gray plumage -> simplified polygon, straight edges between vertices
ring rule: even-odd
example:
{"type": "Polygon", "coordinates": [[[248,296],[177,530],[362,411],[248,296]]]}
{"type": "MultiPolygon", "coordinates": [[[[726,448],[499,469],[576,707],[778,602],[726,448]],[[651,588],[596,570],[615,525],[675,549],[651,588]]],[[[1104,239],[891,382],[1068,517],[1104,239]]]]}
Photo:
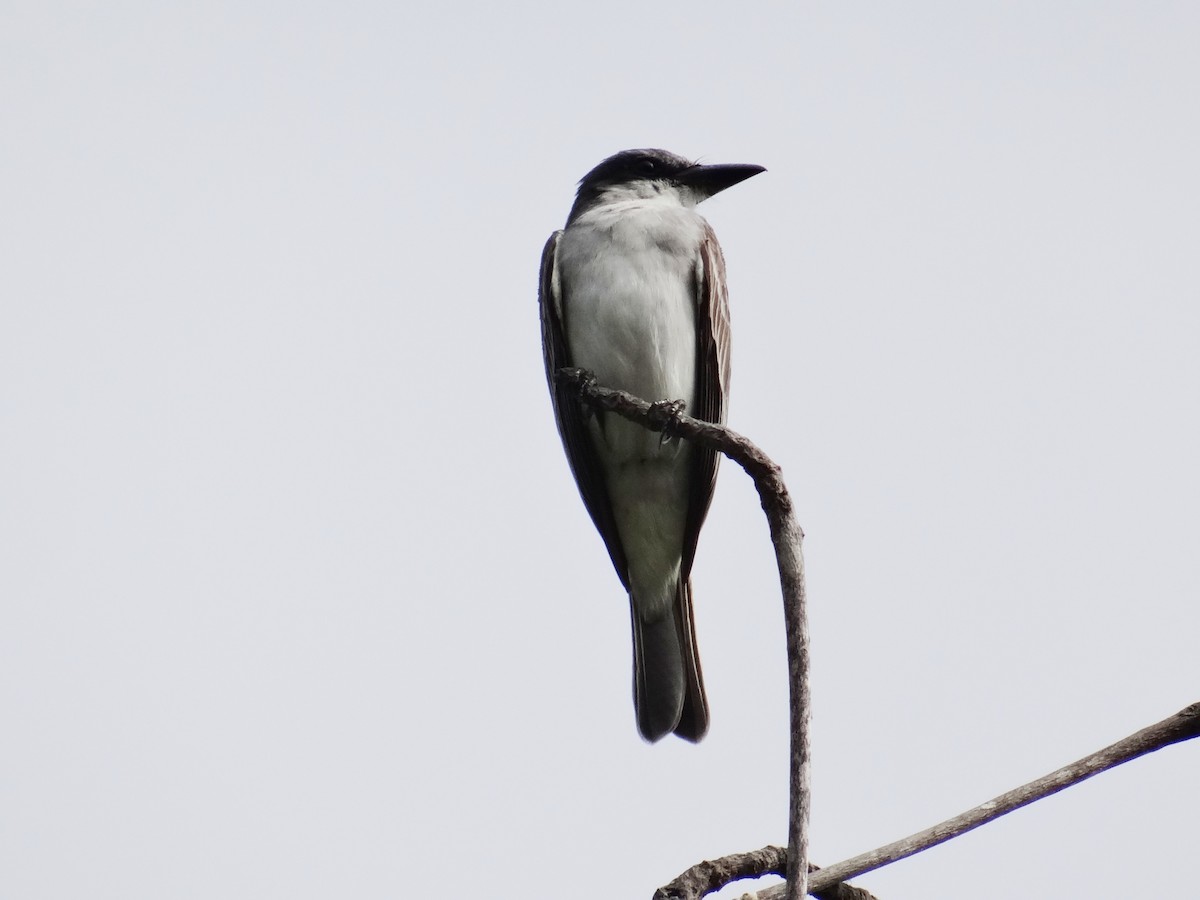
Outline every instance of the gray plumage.
{"type": "Polygon", "coordinates": [[[585,416],[577,401],[555,383],[553,374],[564,365],[592,370],[603,385],[628,391],[647,400],[683,399],[691,416],[724,423],[729,381],[729,321],[723,257],[711,227],[693,208],[704,199],[763,170],[757,166],[702,166],[662,150],[629,150],[605,159],[582,179],[565,228],[551,235],[543,253],[539,296],[546,368],[560,434],[581,495],[629,595],[634,646],[634,691],[639,731],[650,742],[672,733],[697,742],[707,731],[708,711],[695,640],[690,575],[698,537],[712,497],[719,456],[683,440],[662,441],[658,435],[612,415],[585,416]]]}

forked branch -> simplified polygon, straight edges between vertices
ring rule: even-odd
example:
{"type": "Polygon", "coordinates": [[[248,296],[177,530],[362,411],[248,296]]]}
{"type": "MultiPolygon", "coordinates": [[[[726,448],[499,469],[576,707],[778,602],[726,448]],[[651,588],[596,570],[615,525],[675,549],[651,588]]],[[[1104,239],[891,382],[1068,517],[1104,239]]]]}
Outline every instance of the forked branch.
{"type": "MultiPolygon", "coordinates": [[[[1145,728],[1107,747],[1023,786],[1007,792],[958,816],[911,836],[817,871],[811,876],[810,889],[815,893],[840,882],[915,854],[978,827],[1017,809],[1044,798],[1107,770],[1173,744],[1200,737],[1200,702],[1195,702],[1172,716],[1145,728]]],[[[757,893],[758,900],[779,900],[786,896],[779,885],[757,893]]]]}

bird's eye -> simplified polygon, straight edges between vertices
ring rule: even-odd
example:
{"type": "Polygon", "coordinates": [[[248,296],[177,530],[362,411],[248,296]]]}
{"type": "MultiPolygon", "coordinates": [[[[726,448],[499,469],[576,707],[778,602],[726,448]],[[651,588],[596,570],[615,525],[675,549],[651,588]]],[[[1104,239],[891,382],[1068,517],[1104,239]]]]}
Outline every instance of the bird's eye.
{"type": "Polygon", "coordinates": [[[643,158],[637,162],[638,171],[643,174],[651,175],[657,173],[658,169],[657,161],[647,158],[643,158]]]}

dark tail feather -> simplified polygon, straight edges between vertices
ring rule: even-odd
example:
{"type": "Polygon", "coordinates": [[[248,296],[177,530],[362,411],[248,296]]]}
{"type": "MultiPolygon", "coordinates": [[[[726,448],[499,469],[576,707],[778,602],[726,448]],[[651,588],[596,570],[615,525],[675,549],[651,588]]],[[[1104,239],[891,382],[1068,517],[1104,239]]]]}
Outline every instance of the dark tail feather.
{"type": "Polygon", "coordinates": [[[672,732],[690,741],[699,741],[707,731],[708,711],[696,649],[689,582],[680,585],[673,614],[654,622],[641,621],[635,610],[632,614],[634,646],[634,697],[639,731],[646,740],[653,742],[672,732]]]}
{"type": "Polygon", "coordinates": [[[706,735],[709,722],[709,713],[698,652],[693,615],[691,583],[689,579],[681,584],[679,600],[675,610],[683,653],[683,662],[686,687],[684,702],[679,721],[673,731],[677,736],[693,742],[698,742],[706,735]]]}

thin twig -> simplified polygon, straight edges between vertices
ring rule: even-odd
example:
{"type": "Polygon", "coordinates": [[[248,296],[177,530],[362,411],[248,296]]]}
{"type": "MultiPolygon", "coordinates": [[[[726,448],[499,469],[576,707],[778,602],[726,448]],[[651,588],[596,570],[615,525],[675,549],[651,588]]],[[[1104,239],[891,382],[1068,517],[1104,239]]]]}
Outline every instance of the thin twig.
{"type": "Polygon", "coordinates": [[[624,392],[600,387],[590,373],[577,369],[563,368],[556,373],[557,380],[575,389],[581,398],[591,406],[614,413],[657,432],[669,427],[670,433],[718,450],[742,466],[753,479],[768,520],[779,573],[784,605],[789,678],[791,732],[787,883],[787,900],[800,900],[807,895],[808,865],[808,824],[810,815],[809,670],[809,648],[804,571],[801,549],[803,533],[795,519],[793,507],[779,466],[749,440],[726,427],[689,417],[672,408],[665,416],[662,404],[651,404],[624,392]]]}

